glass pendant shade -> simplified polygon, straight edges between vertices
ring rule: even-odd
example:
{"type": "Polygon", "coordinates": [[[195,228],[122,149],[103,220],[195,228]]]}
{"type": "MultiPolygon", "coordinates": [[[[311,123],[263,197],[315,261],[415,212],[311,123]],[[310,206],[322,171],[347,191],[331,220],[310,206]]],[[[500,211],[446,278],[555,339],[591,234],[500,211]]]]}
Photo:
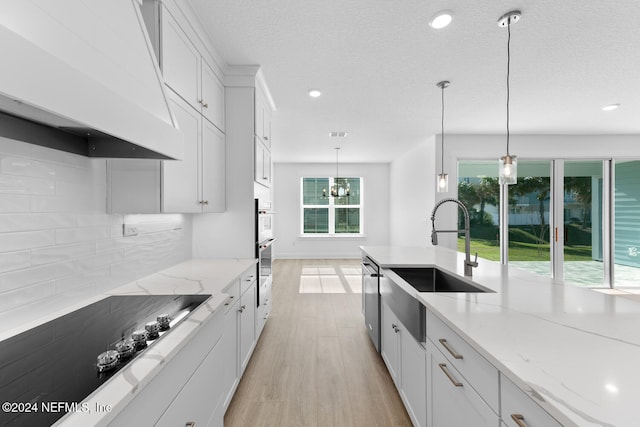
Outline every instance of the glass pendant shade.
{"type": "Polygon", "coordinates": [[[507,155],[499,158],[499,183],[502,185],[513,185],[517,183],[517,157],[514,155],[507,155]]]}
{"type": "Polygon", "coordinates": [[[444,173],[440,173],[442,174],[438,174],[437,181],[437,192],[448,192],[448,174],[444,173]]]}

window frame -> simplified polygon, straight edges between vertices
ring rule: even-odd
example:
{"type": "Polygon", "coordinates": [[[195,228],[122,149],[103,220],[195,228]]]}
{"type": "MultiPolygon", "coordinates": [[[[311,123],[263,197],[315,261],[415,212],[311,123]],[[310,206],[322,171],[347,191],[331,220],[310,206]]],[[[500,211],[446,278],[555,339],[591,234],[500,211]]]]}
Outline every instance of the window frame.
{"type": "Polygon", "coordinates": [[[335,198],[330,195],[330,189],[334,184],[334,177],[328,176],[304,176],[300,178],[299,195],[299,218],[300,222],[299,231],[299,237],[322,238],[364,237],[364,195],[363,184],[364,180],[362,176],[356,177],[338,177],[341,179],[359,179],[359,192],[360,204],[335,204],[335,198]],[[304,204],[304,180],[309,178],[322,179],[328,179],[327,196],[329,203],[324,205],[314,204],[304,204]],[[328,209],[328,233],[304,233],[304,214],[305,208],[328,209]],[[359,209],[359,232],[355,233],[335,233],[335,223],[336,209],[348,209],[355,208],[359,209]]]}

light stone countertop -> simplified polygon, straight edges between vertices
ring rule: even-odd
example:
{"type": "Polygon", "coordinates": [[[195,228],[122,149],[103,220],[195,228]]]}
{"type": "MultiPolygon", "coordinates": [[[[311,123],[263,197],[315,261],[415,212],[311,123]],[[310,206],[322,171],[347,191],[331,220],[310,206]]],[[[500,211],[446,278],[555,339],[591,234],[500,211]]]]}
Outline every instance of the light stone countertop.
{"type": "MultiPolygon", "coordinates": [[[[464,338],[503,374],[514,382],[562,424],[584,426],[637,426],[640,388],[640,303],[635,301],[575,286],[556,283],[551,279],[537,276],[521,270],[510,269],[495,262],[480,259],[478,268],[474,268],[472,282],[495,291],[491,293],[436,293],[418,292],[404,282],[402,288],[411,290],[413,295],[464,338]]],[[[462,276],[464,255],[442,247],[414,247],[365,246],[361,249],[383,268],[406,266],[433,266],[462,276]]],[[[390,271],[390,279],[405,282],[390,271]]]]}
{"type": "Polygon", "coordinates": [[[210,298],[199,306],[185,319],[160,340],[152,345],[142,354],[130,363],[84,400],[90,410],[86,412],[68,413],[54,425],[68,427],[73,426],[84,427],[89,425],[96,426],[107,425],[135,396],[150,380],[162,370],[164,365],[182,349],[212,315],[221,309],[230,296],[223,292],[238,277],[258,261],[254,259],[192,259],[143,278],[108,292],[104,297],[112,295],[158,295],[181,294],[212,294],[210,298]],[[96,405],[111,405],[111,411],[95,411],[96,405]]]}

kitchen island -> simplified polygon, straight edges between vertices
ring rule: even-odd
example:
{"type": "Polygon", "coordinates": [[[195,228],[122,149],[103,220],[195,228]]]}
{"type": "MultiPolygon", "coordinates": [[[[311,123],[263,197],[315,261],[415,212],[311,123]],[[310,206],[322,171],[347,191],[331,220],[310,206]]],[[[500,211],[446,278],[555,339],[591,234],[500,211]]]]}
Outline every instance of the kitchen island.
{"type": "MultiPolygon", "coordinates": [[[[435,267],[462,277],[464,254],[440,247],[407,247],[367,246],[361,250],[383,269],[382,274],[411,294],[427,308],[427,337],[431,326],[438,327],[441,322],[497,370],[501,387],[500,404],[496,403],[493,409],[504,423],[513,423],[508,414],[499,412],[507,407],[508,384],[514,384],[560,425],[597,426],[637,426],[637,398],[640,394],[640,370],[637,366],[640,356],[640,303],[574,286],[557,283],[553,280],[484,260],[474,269],[471,281],[493,292],[469,293],[442,293],[418,292],[391,270],[392,267],[435,267]]],[[[426,348],[433,344],[427,339],[426,348]]]]}

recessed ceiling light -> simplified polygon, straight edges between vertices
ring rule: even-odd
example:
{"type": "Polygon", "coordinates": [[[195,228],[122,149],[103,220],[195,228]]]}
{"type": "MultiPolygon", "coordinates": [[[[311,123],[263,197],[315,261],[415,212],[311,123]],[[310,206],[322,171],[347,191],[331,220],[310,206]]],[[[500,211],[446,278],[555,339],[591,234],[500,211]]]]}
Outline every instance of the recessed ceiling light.
{"type": "Polygon", "coordinates": [[[320,96],[321,96],[322,92],[316,89],[310,89],[308,93],[310,97],[316,98],[320,96]]]}
{"type": "Polygon", "coordinates": [[[607,105],[603,107],[602,108],[603,111],[612,111],[618,109],[620,106],[620,104],[618,103],[614,104],[607,105]]]}
{"type": "Polygon", "coordinates": [[[429,23],[430,26],[435,29],[440,29],[445,27],[449,25],[452,21],[453,17],[453,13],[449,10],[438,11],[435,15],[434,14],[429,23]]]}

